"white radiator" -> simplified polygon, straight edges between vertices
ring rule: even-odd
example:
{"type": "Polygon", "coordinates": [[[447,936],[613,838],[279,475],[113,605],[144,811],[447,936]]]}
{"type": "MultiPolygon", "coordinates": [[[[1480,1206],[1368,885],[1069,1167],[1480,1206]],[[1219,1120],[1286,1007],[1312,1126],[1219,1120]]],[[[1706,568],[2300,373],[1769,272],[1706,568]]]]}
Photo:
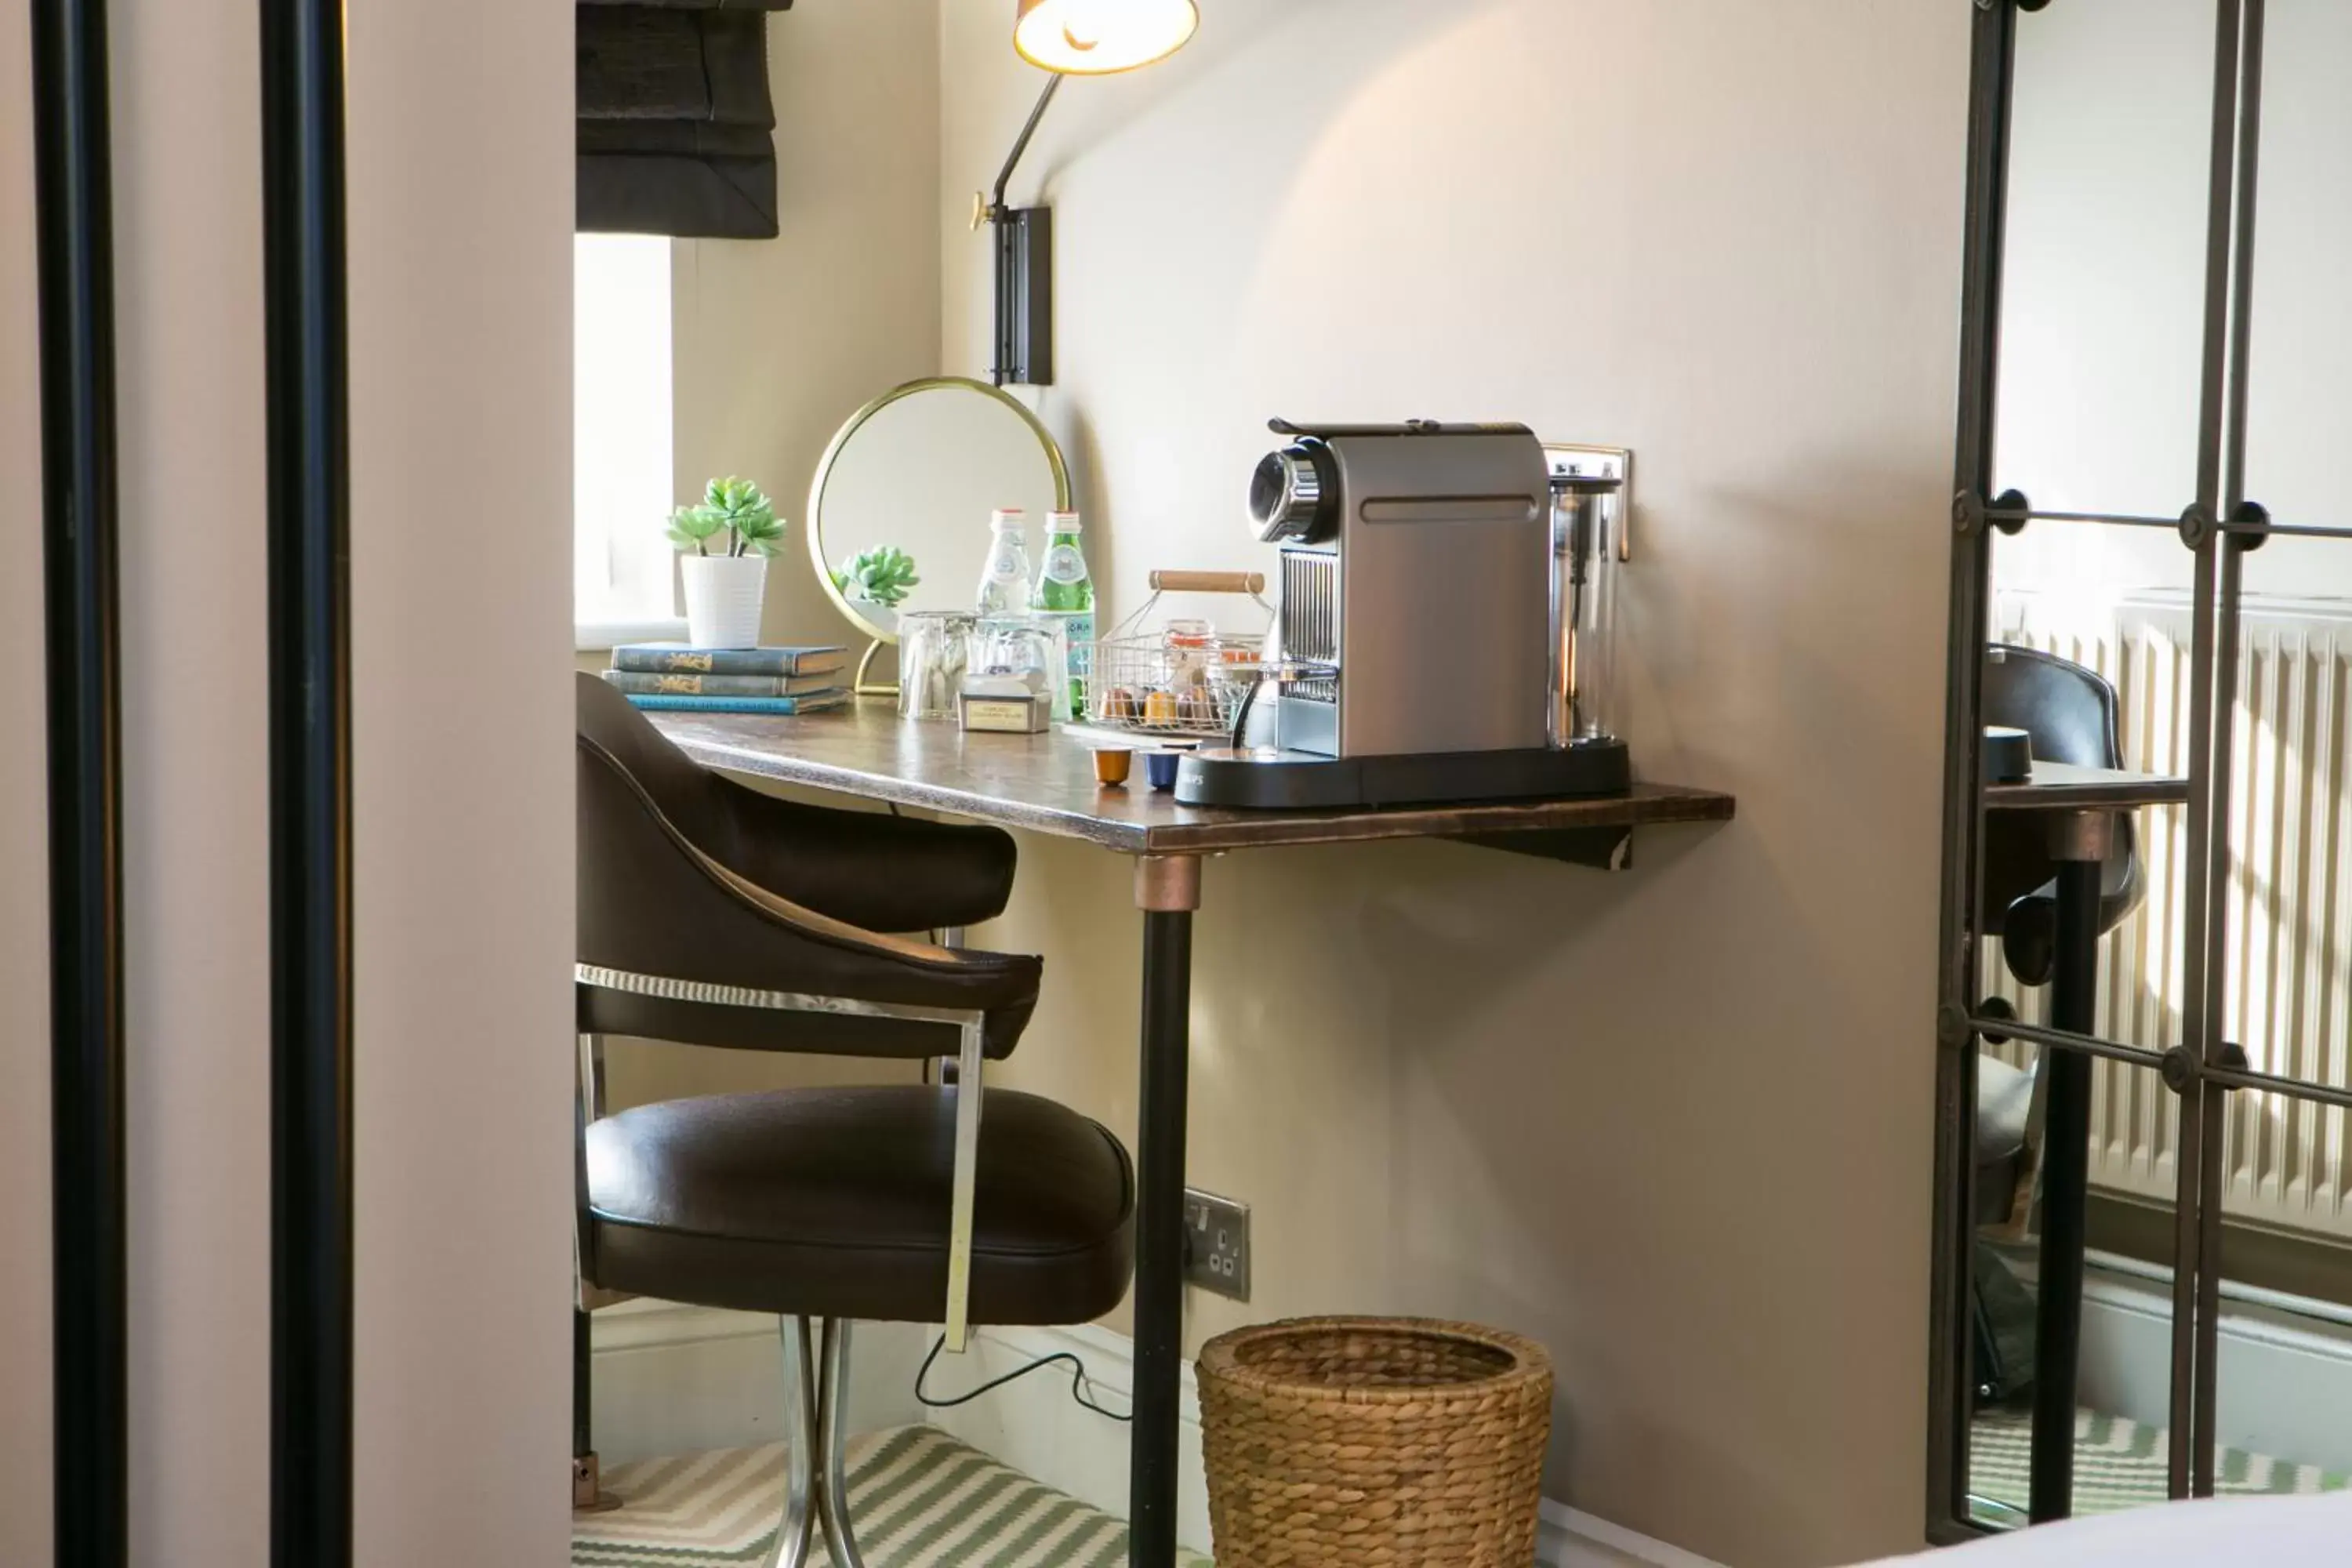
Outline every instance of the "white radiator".
{"type": "MultiPolygon", "coordinates": [[[[2243,612],[2231,768],[2225,1037],[2242,1045],[2255,1068],[2323,1085],[2352,1084],[2352,603],[2267,601],[2243,612]]],[[[2091,665],[2115,682],[2120,700],[2124,765],[2158,773],[2188,771],[2189,608],[2178,599],[2128,599],[2093,609],[2039,595],[2005,594],[1997,597],[1997,637],[2091,665]]],[[[2243,1220],[2298,1232],[2352,1237],[2352,1167],[2343,1111],[2256,1090],[2230,1096],[2224,1157],[2226,1211],[2243,1220]]],[[[2180,1042],[2187,841],[2183,809],[2167,806],[2138,815],[2148,897],[2105,944],[2097,1031],[2107,1037],[2162,1050],[2180,1042]]],[[[2095,1186],[2172,1203],[2177,1102],[2153,1069],[2095,1061],[2090,1175],[2095,1186]]],[[[2046,1017],[2047,990],[2021,992],[1988,942],[1983,971],[1987,990],[2008,996],[2030,1021],[2046,1017]]],[[[2033,1048],[2013,1043],[2000,1054],[2029,1066],[2033,1048]]]]}

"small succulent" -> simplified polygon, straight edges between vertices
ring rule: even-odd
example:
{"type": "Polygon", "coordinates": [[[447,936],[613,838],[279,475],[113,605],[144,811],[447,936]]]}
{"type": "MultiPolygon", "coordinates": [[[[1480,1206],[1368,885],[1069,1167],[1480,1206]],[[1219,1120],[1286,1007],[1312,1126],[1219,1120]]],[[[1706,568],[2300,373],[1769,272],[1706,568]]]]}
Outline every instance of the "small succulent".
{"type": "Polygon", "coordinates": [[[725,521],[717,514],[703,506],[677,507],[669,519],[667,536],[680,552],[709,555],[708,542],[723,530],[725,521]]]}
{"type": "Polygon", "coordinates": [[[725,556],[773,555],[780,547],[786,527],[760,487],[749,480],[732,477],[709,480],[702,504],[676,510],[668,523],[668,538],[683,552],[690,548],[697,556],[712,554],[712,541],[719,541],[717,552],[725,556]]]}
{"type": "Polygon", "coordinates": [[[894,609],[908,597],[908,591],[920,584],[914,557],[893,546],[882,545],[861,552],[835,574],[835,584],[845,598],[894,609]]]}

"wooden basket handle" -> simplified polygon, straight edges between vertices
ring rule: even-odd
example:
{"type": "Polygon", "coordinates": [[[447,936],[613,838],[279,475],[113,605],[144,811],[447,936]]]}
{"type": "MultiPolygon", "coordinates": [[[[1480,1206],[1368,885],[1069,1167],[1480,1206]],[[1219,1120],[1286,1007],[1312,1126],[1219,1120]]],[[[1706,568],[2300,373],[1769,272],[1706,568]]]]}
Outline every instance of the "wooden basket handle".
{"type": "Polygon", "coordinates": [[[1266,579],[1261,573],[1154,570],[1150,575],[1150,587],[1156,592],[1180,592],[1258,595],[1263,594],[1266,579]]]}

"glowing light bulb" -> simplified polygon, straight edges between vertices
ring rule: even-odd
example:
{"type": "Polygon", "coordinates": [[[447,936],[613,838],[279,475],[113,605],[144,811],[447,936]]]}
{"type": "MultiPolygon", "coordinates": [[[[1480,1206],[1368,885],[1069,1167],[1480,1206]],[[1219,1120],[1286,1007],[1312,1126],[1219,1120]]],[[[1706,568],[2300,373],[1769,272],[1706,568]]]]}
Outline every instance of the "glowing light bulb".
{"type": "Polygon", "coordinates": [[[1199,27],[1196,0],[1020,0],[1013,41],[1017,51],[1034,65],[1062,74],[1107,74],[1136,68],[1162,59],[1185,45],[1199,27]]]}

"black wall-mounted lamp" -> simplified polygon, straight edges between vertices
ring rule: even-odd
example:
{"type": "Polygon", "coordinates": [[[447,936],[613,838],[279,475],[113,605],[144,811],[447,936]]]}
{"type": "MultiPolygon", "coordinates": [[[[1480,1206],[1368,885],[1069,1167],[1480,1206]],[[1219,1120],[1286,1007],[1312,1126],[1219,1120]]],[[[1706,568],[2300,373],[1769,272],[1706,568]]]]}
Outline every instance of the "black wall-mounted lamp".
{"type": "Polygon", "coordinates": [[[1019,0],[1013,43],[1024,58],[1053,74],[1021,132],[989,196],[975,196],[973,227],[991,226],[994,244],[994,341],[992,376],[995,384],[1050,384],[1054,378],[1052,210],[1044,205],[1011,209],[1006,205],[1007,185],[1066,76],[1108,75],[1149,66],[1171,55],[1191,40],[1200,23],[1195,0],[1019,0]]]}

